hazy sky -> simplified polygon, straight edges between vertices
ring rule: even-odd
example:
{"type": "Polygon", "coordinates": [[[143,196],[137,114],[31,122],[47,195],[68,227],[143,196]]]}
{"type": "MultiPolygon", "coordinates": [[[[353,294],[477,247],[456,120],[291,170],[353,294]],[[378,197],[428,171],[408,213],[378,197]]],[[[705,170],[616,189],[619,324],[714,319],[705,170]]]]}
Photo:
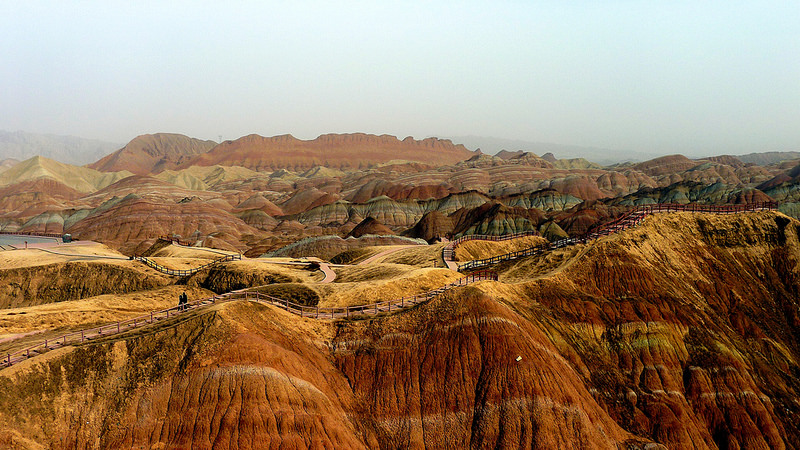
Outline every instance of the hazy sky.
{"type": "Polygon", "coordinates": [[[61,1],[0,1],[0,129],[71,135],[124,142],[141,133],[176,132],[204,139],[233,139],[251,133],[270,135],[290,133],[303,139],[325,133],[362,131],[415,137],[473,135],[652,152],[696,155],[774,150],[800,150],[800,1],[640,1],[367,2],[61,1]]]}

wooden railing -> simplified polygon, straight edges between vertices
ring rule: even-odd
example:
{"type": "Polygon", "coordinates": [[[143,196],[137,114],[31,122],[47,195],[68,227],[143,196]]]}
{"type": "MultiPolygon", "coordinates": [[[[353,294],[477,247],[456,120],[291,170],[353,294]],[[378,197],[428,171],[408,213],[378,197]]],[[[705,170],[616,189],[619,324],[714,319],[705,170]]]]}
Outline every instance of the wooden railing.
{"type": "Polygon", "coordinates": [[[195,268],[184,270],[180,270],[168,268],[156,262],[150,258],[141,256],[133,256],[132,259],[142,262],[148,266],[162,273],[173,276],[188,276],[198,272],[206,268],[225,262],[237,260],[241,260],[242,256],[241,254],[234,254],[232,255],[228,255],[217,258],[206,264],[195,268]]]}
{"type": "Polygon", "coordinates": [[[254,301],[272,305],[302,317],[318,319],[338,319],[396,312],[429,300],[451,289],[479,281],[490,280],[495,281],[499,278],[495,272],[481,271],[468,275],[434,290],[425,293],[367,305],[344,307],[331,307],[305,306],[287,300],[257,292],[250,292],[244,289],[153,312],[137,317],[98,327],[71,332],[36,344],[11,353],[7,353],[0,362],[0,367],[7,367],[57,348],[99,339],[103,337],[122,333],[179,315],[184,312],[212,304],[240,300],[254,301]]]}
{"type": "Polygon", "coordinates": [[[475,235],[477,234],[464,235],[448,243],[442,250],[442,256],[445,261],[449,260],[453,262],[455,254],[454,256],[455,247],[464,242],[472,240],[499,241],[503,241],[531,236],[541,236],[537,231],[525,231],[511,234],[499,235],[475,235]]]}
{"type": "Polygon", "coordinates": [[[36,232],[12,232],[0,231],[0,235],[15,235],[26,236],[39,237],[58,238],[62,238],[63,234],[54,233],[36,232]]]}
{"type": "MultiPolygon", "coordinates": [[[[604,223],[580,236],[561,239],[548,243],[535,246],[525,249],[488,258],[470,261],[458,266],[458,271],[468,271],[483,268],[501,262],[528,256],[532,256],[563,247],[583,243],[624,230],[637,225],[649,214],[664,212],[691,212],[725,214],[778,209],[778,202],[757,202],[759,203],[724,205],[676,204],[658,204],[641,206],[634,208],[610,222],[604,223]]],[[[462,242],[460,238],[454,241],[447,252],[443,249],[443,258],[447,257],[453,262],[454,250],[455,246],[462,242]]]]}
{"type": "Polygon", "coordinates": [[[184,241],[178,238],[171,236],[166,235],[158,236],[158,240],[169,242],[182,246],[189,247],[193,246],[191,245],[193,244],[189,241],[184,241]]]}

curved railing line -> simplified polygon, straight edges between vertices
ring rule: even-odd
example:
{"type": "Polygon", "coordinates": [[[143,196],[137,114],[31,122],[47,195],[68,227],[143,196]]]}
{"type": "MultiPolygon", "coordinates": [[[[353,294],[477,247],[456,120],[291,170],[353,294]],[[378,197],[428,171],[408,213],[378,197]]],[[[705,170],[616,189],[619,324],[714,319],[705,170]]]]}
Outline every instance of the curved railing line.
{"type": "Polygon", "coordinates": [[[162,235],[157,238],[157,239],[175,244],[186,247],[190,247],[192,246],[190,241],[184,241],[178,238],[172,236],[166,235],[162,235]]]}
{"type": "Polygon", "coordinates": [[[124,332],[151,324],[159,320],[167,319],[187,311],[211,304],[240,300],[249,300],[272,305],[302,317],[318,319],[338,319],[374,315],[399,311],[429,300],[453,288],[485,280],[497,281],[498,277],[496,273],[488,271],[479,271],[471,274],[431,291],[412,296],[365,305],[345,307],[331,307],[305,306],[280,298],[243,289],[165,309],[122,321],[93,328],[74,331],[17,351],[13,353],[7,353],[0,362],[0,367],[7,367],[57,348],[124,332]]]}
{"type": "Polygon", "coordinates": [[[9,235],[30,236],[35,237],[56,238],[63,238],[64,234],[53,233],[37,232],[14,232],[0,231],[0,235],[9,235]]]}
{"type": "Polygon", "coordinates": [[[538,231],[525,231],[511,234],[497,235],[488,235],[476,234],[464,235],[447,243],[442,250],[442,258],[446,261],[454,261],[454,257],[455,247],[464,242],[473,240],[496,241],[502,241],[531,236],[542,236],[538,231]]]}
{"type": "MultiPolygon", "coordinates": [[[[516,259],[521,257],[537,255],[549,251],[568,246],[583,243],[624,230],[639,224],[647,215],[660,212],[693,212],[726,214],[777,209],[778,202],[758,202],[749,204],[729,205],[670,204],[659,204],[638,206],[612,221],[604,224],[578,237],[565,238],[525,249],[488,258],[470,261],[458,266],[458,271],[464,271],[480,269],[501,262],[516,259]]],[[[457,240],[443,248],[442,256],[446,264],[450,261],[452,266],[455,246],[464,241],[457,240]]]]}
{"type": "Polygon", "coordinates": [[[215,259],[208,263],[195,268],[184,270],[171,269],[164,266],[147,257],[139,256],[133,256],[132,259],[142,262],[148,266],[162,273],[173,276],[189,276],[211,266],[230,261],[241,260],[242,256],[238,253],[233,255],[228,255],[215,259]]]}

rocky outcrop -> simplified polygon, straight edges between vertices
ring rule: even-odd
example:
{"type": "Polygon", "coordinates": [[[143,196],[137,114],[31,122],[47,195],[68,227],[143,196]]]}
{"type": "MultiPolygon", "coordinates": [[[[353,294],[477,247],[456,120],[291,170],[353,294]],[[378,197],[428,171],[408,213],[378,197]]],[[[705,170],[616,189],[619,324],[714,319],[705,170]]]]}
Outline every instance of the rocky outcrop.
{"type": "Polygon", "coordinates": [[[545,214],[536,208],[528,209],[517,207],[508,207],[499,203],[486,203],[476,208],[460,210],[451,215],[454,226],[453,234],[457,236],[472,234],[497,235],[510,234],[526,231],[536,231],[540,223],[544,221],[545,214]]]}
{"type": "Polygon", "coordinates": [[[0,270],[0,309],[11,308],[87,298],[104,294],[119,294],[151,289],[172,283],[169,278],[144,267],[132,267],[124,265],[77,261],[79,262],[60,263],[38,266],[0,270]]]}
{"type": "Polygon", "coordinates": [[[365,235],[391,235],[395,234],[394,232],[372,217],[367,217],[349,232],[347,235],[352,237],[359,238],[365,235]]]}
{"type": "Polygon", "coordinates": [[[411,228],[402,234],[410,237],[422,239],[429,243],[432,243],[448,236],[451,236],[454,230],[454,227],[452,219],[438,211],[432,211],[427,213],[411,228]]]}
{"type": "Polygon", "coordinates": [[[665,175],[690,169],[701,164],[701,163],[691,160],[682,155],[671,155],[657,158],[634,165],[632,168],[652,177],[665,175]]]}
{"type": "Polygon", "coordinates": [[[233,262],[220,265],[216,265],[196,273],[189,277],[186,281],[187,285],[203,287],[219,294],[250,287],[281,283],[290,283],[300,281],[296,278],[284,273],[264,268],[257,268],[252,265],[233,262]]]}

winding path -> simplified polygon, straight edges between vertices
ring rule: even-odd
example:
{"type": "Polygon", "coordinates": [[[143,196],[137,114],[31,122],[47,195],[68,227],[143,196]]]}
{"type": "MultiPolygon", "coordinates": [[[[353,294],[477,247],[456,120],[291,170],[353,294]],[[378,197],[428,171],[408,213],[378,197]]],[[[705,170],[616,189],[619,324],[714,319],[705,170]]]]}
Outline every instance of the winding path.
{"type": "Polygon", "coordinates": [[[242,256],[239,254],[225,256],[215,259],[208,263],[192,269],[182,270],[171,269],[161,265],[148,257],[134,256],[131,259],[143,262],[146,265],[162,273],[172,276],[188,276],[198,272],[204,269],[224,262],[236,260],[241,260],[242,256]]]}
{"type": "Polygon", "coordinates": [[[485,280],[497,281],[498,277],[494,272],[483,271],[470,274],[436,289],[421,294],[365,305],[346,307],[324,307],[299,305],[288,300],[263,294],[242,289],[158,311],[154,311],[134,318],[93,328],[80,330],[40,342],[32,346],[4,355],[0,363],[0,367],[8,367],[55,349],[88,342],[111,335],[119,334],[177,316],[202,307],[219,303],[241,300],[259,302],[275,306],[288,312],[306,318],[335,320],[397,312],[425,302],[454,288],[485,280]]]}
{"type": "MultiPolygon", "coordinates": [[[[366,305],[347,307],[321,308],[317,306],[304,306],[286,300],[256,292],[249,292],[245,289],[235,291],[163,310],[151,312],[146,315],[94,328],[72,332],[5,355],[0,361],[0,365],[7,367],[53,349],[81,343],[109,335],[118,334],[163,320],[212,304],[237,300],[254,301],[272,305],[302,317],[334,320],[396,312],[427,301],[451,289],[484,280],[498,280],[496,272],[478,271],[439,288],[422,294],[366,305]]],[[[471,261],[459,266],[458,270],[470,270],[504,261],[541,253],[566,246],[573,245],[625,230],[638,224],[651,213],[681,211],[724,214],[777,209],[777,202],[763,202],[754,204],[717,206],[661,204],[637,207],[613,221],[605,224],[579,237],[563,239],[547,244],[486,259],[471,261]]],[[[448,244],[443,250],[445,261],[452,261],[454,250],[458,244],[467,240],[483,238],[476,236],[460,238],[448,244]]],[[[521,233],[504,237],[489,237],[489,240],[508,240],[528,234],[521,233]]]]}
{"type": "Polygon", "coordinates": [[[183,247],[199,250],[204,250],[223,255],[225,255],[215,259],[208,263],[192,269],[182,270],[171,269],[161,265],[150,258],[142,256],[133,256],[131,259],[139,261],[160,272],[172,276],[188,276],[198,272],[206,268],[225,262],[242,259],[242,254],[232,254],[220,252],[213,250],[204,248],[192,247],[188,242],[180,241],[179,239],[166,236],[160,236],[158,240],[169,242],[173,245],[183,247]]]}
{"type": "Polygon", "coordinates": [[[336,274],[331,268],[329,263],[325,262],[320,262],[319,265],[320,270],[325,274],[324,279],[319,282],[321,283],[329,283],[333,282],[336,278],[336,274]]]}

